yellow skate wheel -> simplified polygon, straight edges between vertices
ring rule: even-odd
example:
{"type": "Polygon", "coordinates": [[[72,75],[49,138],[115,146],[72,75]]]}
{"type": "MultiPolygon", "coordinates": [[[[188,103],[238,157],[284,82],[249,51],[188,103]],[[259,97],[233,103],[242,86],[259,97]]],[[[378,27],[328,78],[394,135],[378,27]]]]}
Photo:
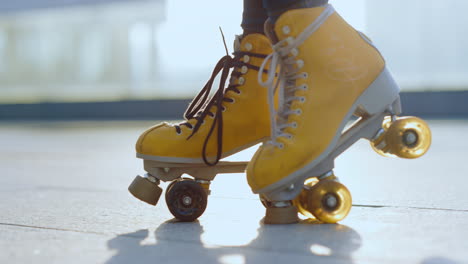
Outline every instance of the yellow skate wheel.
{"type": "Polygon", "coordinates": [[[299,213],[306,217],[310,219],[315,219],[314,215],[307,209],[307,200],[308,194],[311,190],[312,187],[317,183],[318,183],[318,179],[316,178],[310,178],[305,181],[304,185],[305,185],[300,194],[292,201],[294,206],[296,206],[297,209],[299,213]]]}
{"type": "Polygon", "coordinates": [[[429,127],[426,122],[419,118],[415,117],[402,117],[393,122],[386,133],[385,139],[390,148],[390,152],[398,157],[412,159],[417,158],[425,154],[428,150],[431,144],[431,132],[429,127]]]}
{"type": "Polygon", "coordinates": [[[352,199],[349,190],[342,184],[334,180],[325,179],[320,181],[312,187],[308,193],[307,202],[307,208],[310,213],[312,213],[315,218],[324,223],[337,223],[347,216],[352,206],[352,199]]]}
{"type": "Polygon", "coordinates": [[[388,151],[390,151],[390,147],[386,140],[387,132],[392,123],[391,116],[386,116],[382,124],[382,129],[376,139],[370,141],[371,146],[375,152],[385,157],[395,157],[388,151]]]}

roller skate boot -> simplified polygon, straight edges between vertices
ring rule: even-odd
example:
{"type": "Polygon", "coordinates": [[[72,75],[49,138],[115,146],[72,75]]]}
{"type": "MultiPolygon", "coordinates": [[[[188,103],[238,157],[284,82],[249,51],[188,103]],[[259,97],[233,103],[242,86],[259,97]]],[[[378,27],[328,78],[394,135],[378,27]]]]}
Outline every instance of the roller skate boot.
{"type": "Polygon", "coordinates": [[[273,24],[267,22],[265,31],[272,41],[274,51],[263,62],[270,65],[268,76],[258,75],[260,83],[269,88],[269,104],[275,90],[279,89],[279,103],[277,112],[270,106],[271,124],[271,139],[259,148],[247,168],[247,180],[254,193],[258,193],[267,209],[265,223],[284,224],[297,222],[297,212],[326,223],[336,223],[347,215],[351,207],[351,196],[348,190],[333,173],[334,159],[358,140],[364,138],[369,140],[376,151],[384,155],[392,155],[405,158],[417,158],[427,151],[431,142],[430,130],[425,122],[415,117],[397,117],[401,112],[398,86],[393,79],[379,51],[365,35],[355,30],[338,15],[330,4],[319,7],[288,10],[273,24]],[[348,122],[354,117],[358,120],[345,129],[348,122]],[[275,70],[279,72],[279,78],[275,80],[275,70]]]}
{"type": "Polygon", "coordinates": [[[259,67],[267,55],[272,52],[271,43],[267,37],[261,34],[250,34],[243,37],[237,37],[235,41],[233,57],[226,55],[217,63],[209,81],[191,103],[185,113],[185,121],[178,124],[161,123],[145,131],[139,138],[136,144],[137,157],[144,160],[144,168],[148,174],[144,177],[138,175],[129,188],[130,192],[136,197],[155,206],[162,191],[158,185],[160,181],[173,181],[166,190],[166,202],[172,214],[181,221],[193,221],[201,215],[205,208],[210,183],[218,173],[237,173],[244,172],[247,162],[233,162],[219,161],[221,159],[264,141],[270,136],[270,123],[267,99],[267,90],[258,83],[257,79],[259,67]],[[215,78],[220,73],[220,86],[210,99],[210,90],[215,78]],[[223,87],[232,69],[227,89],[223,87]],[[180,178],[184,174],[188,174],[192,178],[180,178]]]}

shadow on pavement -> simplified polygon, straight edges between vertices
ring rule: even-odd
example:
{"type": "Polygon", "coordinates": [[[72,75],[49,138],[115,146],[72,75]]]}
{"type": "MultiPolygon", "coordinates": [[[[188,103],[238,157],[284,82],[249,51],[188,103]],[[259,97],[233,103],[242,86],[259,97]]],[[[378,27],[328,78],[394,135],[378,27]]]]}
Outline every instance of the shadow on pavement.
{"type": "MultiPolygon", "coordinates": [[[[107,263],[111,264],[120,263],[212,263],[253,263],[272,262],[285,263],[297,261],[319,261],[319,263],[342,263],[349,264],[353,263],[351,254],[361,246],[361,239],[358,233],[349,227],[342,225],[334,225],[316,224],[305,221],[295,225],[274,226],[261,224],[257,230],[258,234],[249,244],[231,246],[213,245],[203,242],[204,227],[198,222],[188,223],[179,223],[172,220],[164,223],[155,230],[155,239],[151,239],[150,230],[141,230],[131,233],[119,235],[107,242],[108,248],[117,252],[107,263]]],[[[227,236],[233,232],[242,232],[242,230],[230,230],[228,225],[225,233],[220,233],[219,236],[227,236]]]]}
{"type": "Polygon", "coordinates": [[[453,260],[443,257],[432,257],[427,259],[426,259],[420,264],[458,264],[460,263],[453,260]]]}

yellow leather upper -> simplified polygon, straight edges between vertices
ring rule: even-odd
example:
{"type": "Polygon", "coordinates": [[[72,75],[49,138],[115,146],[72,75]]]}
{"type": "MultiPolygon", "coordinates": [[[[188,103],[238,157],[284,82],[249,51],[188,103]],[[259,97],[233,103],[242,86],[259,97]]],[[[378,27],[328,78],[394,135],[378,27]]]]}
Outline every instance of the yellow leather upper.
{"type": "MultiPolygon", "coordinates": [[[[223,113],[223,152],[225,157],[227,153],[231,154],[239,148],[255,143],[264,138],[269,136],[270,132],[270,125],[267,102],[267,89],[258,85],[257,78],[258,71],[249,68],[246,74],[241,75],[245,80],[244,84],[236,87],[242,93],[238,94],[232,91],[227,92],[226,97],[234,99],[235,103],[223,102],[223,106],[227,109],[223,113]]],[[[136,144],[136,151],[141,154],[158,157],[181,158],[199,159],[202,163],[202,147],[214,119],[207,115],[204,123],[196,133],[189,139],[187,139],[192,130],[185,126],[181,126],[181,135],[177,134],[173,125],[165,123],[159,124],[147,130],[141,135],[136,144]]],[[[244,37],[241,41],[240,50],[243,51],[268,55],[272,51],[270,42],[266,36],[259,34],[251,34],[244,37]]],[[[212,157],[216,156],[217,136],[216,128],[207,146],[207,156],[212,157]]],[[[264,59],[250,56],[248,63],[256,66],[260,66],[264,59]]],[[[215,113],[217,107],[213,106],[210,112],[215,113]]],[[[190,123],[194,125],[196,121],[190,119],[190,123]]]]}
{"type": "MultiPolygon", "coordinates": [[[[298,90],[294,95],[305,97],[305,102],[295,101],[290,109],[301,109],[303,114],[297,115],[293,114],[289,115],[288,122],[297,122],[297,128],[286,128],[285,132],[292,134],[293,139],[278,138],[278,142],[284,143],[284,148],[280,149],[270,144],[264,144],[257,152],[247,168],[247,176],[249,184],[254,192],[270,185],[284,178],[313,161],[328,147],[336,133],[340,133],[339,126],[355,101],[374,80],[382,70],[385,63],[377,50],[370,45],[349,25],[335,12],[304,42],[298,48],[297,60],[304,60],[304,66],[298,71],[308,73],[308,79],[300,79],[296,80],[296,87],[306,83],[309,89],[305,91],[298,90]]],[[[321,14],[324,8],[297,9],[288,11],[279,18],[275,25],[275,31],[279,40],[298,35],[321,14]],[[289,30],[283,30],[286,25],[289,30]]]]}

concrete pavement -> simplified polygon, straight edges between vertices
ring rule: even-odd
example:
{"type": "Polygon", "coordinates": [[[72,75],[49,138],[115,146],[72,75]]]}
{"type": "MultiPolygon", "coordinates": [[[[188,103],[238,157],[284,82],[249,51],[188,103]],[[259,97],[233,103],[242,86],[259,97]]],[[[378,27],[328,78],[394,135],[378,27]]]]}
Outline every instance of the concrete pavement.
{"type": "MultiPolygon", "coordinates": [[[[30,122],[0,123],[0,263],[274,263],[418,263],[423,264],[446,263],[468,263],[468,178],[467,148],[468,121],[429,121],[433,134],[433,146],[427,155],[417,160],[390,159],[376,155],[365,141],[359,142],[336,161],[336,173],[352,193],[354,206],[349,216],[338,225],[324,225],[304,220],[298,225],[266,226],[261,223],[264,210],[257,197],[250,192],[244,174],[219,175],[212,184],[207,210],[196,223],[178,223],[173,221],[162,197],[156,207],[149,206],[132,197],[126,189],[136,174],[143,173],[142,162],[135,158],[133,145],[140,133],[155,122],[30,122]]],[[[254,150],[250,150],[233,156],[231,160],[248,160],[254,150]]]]}

